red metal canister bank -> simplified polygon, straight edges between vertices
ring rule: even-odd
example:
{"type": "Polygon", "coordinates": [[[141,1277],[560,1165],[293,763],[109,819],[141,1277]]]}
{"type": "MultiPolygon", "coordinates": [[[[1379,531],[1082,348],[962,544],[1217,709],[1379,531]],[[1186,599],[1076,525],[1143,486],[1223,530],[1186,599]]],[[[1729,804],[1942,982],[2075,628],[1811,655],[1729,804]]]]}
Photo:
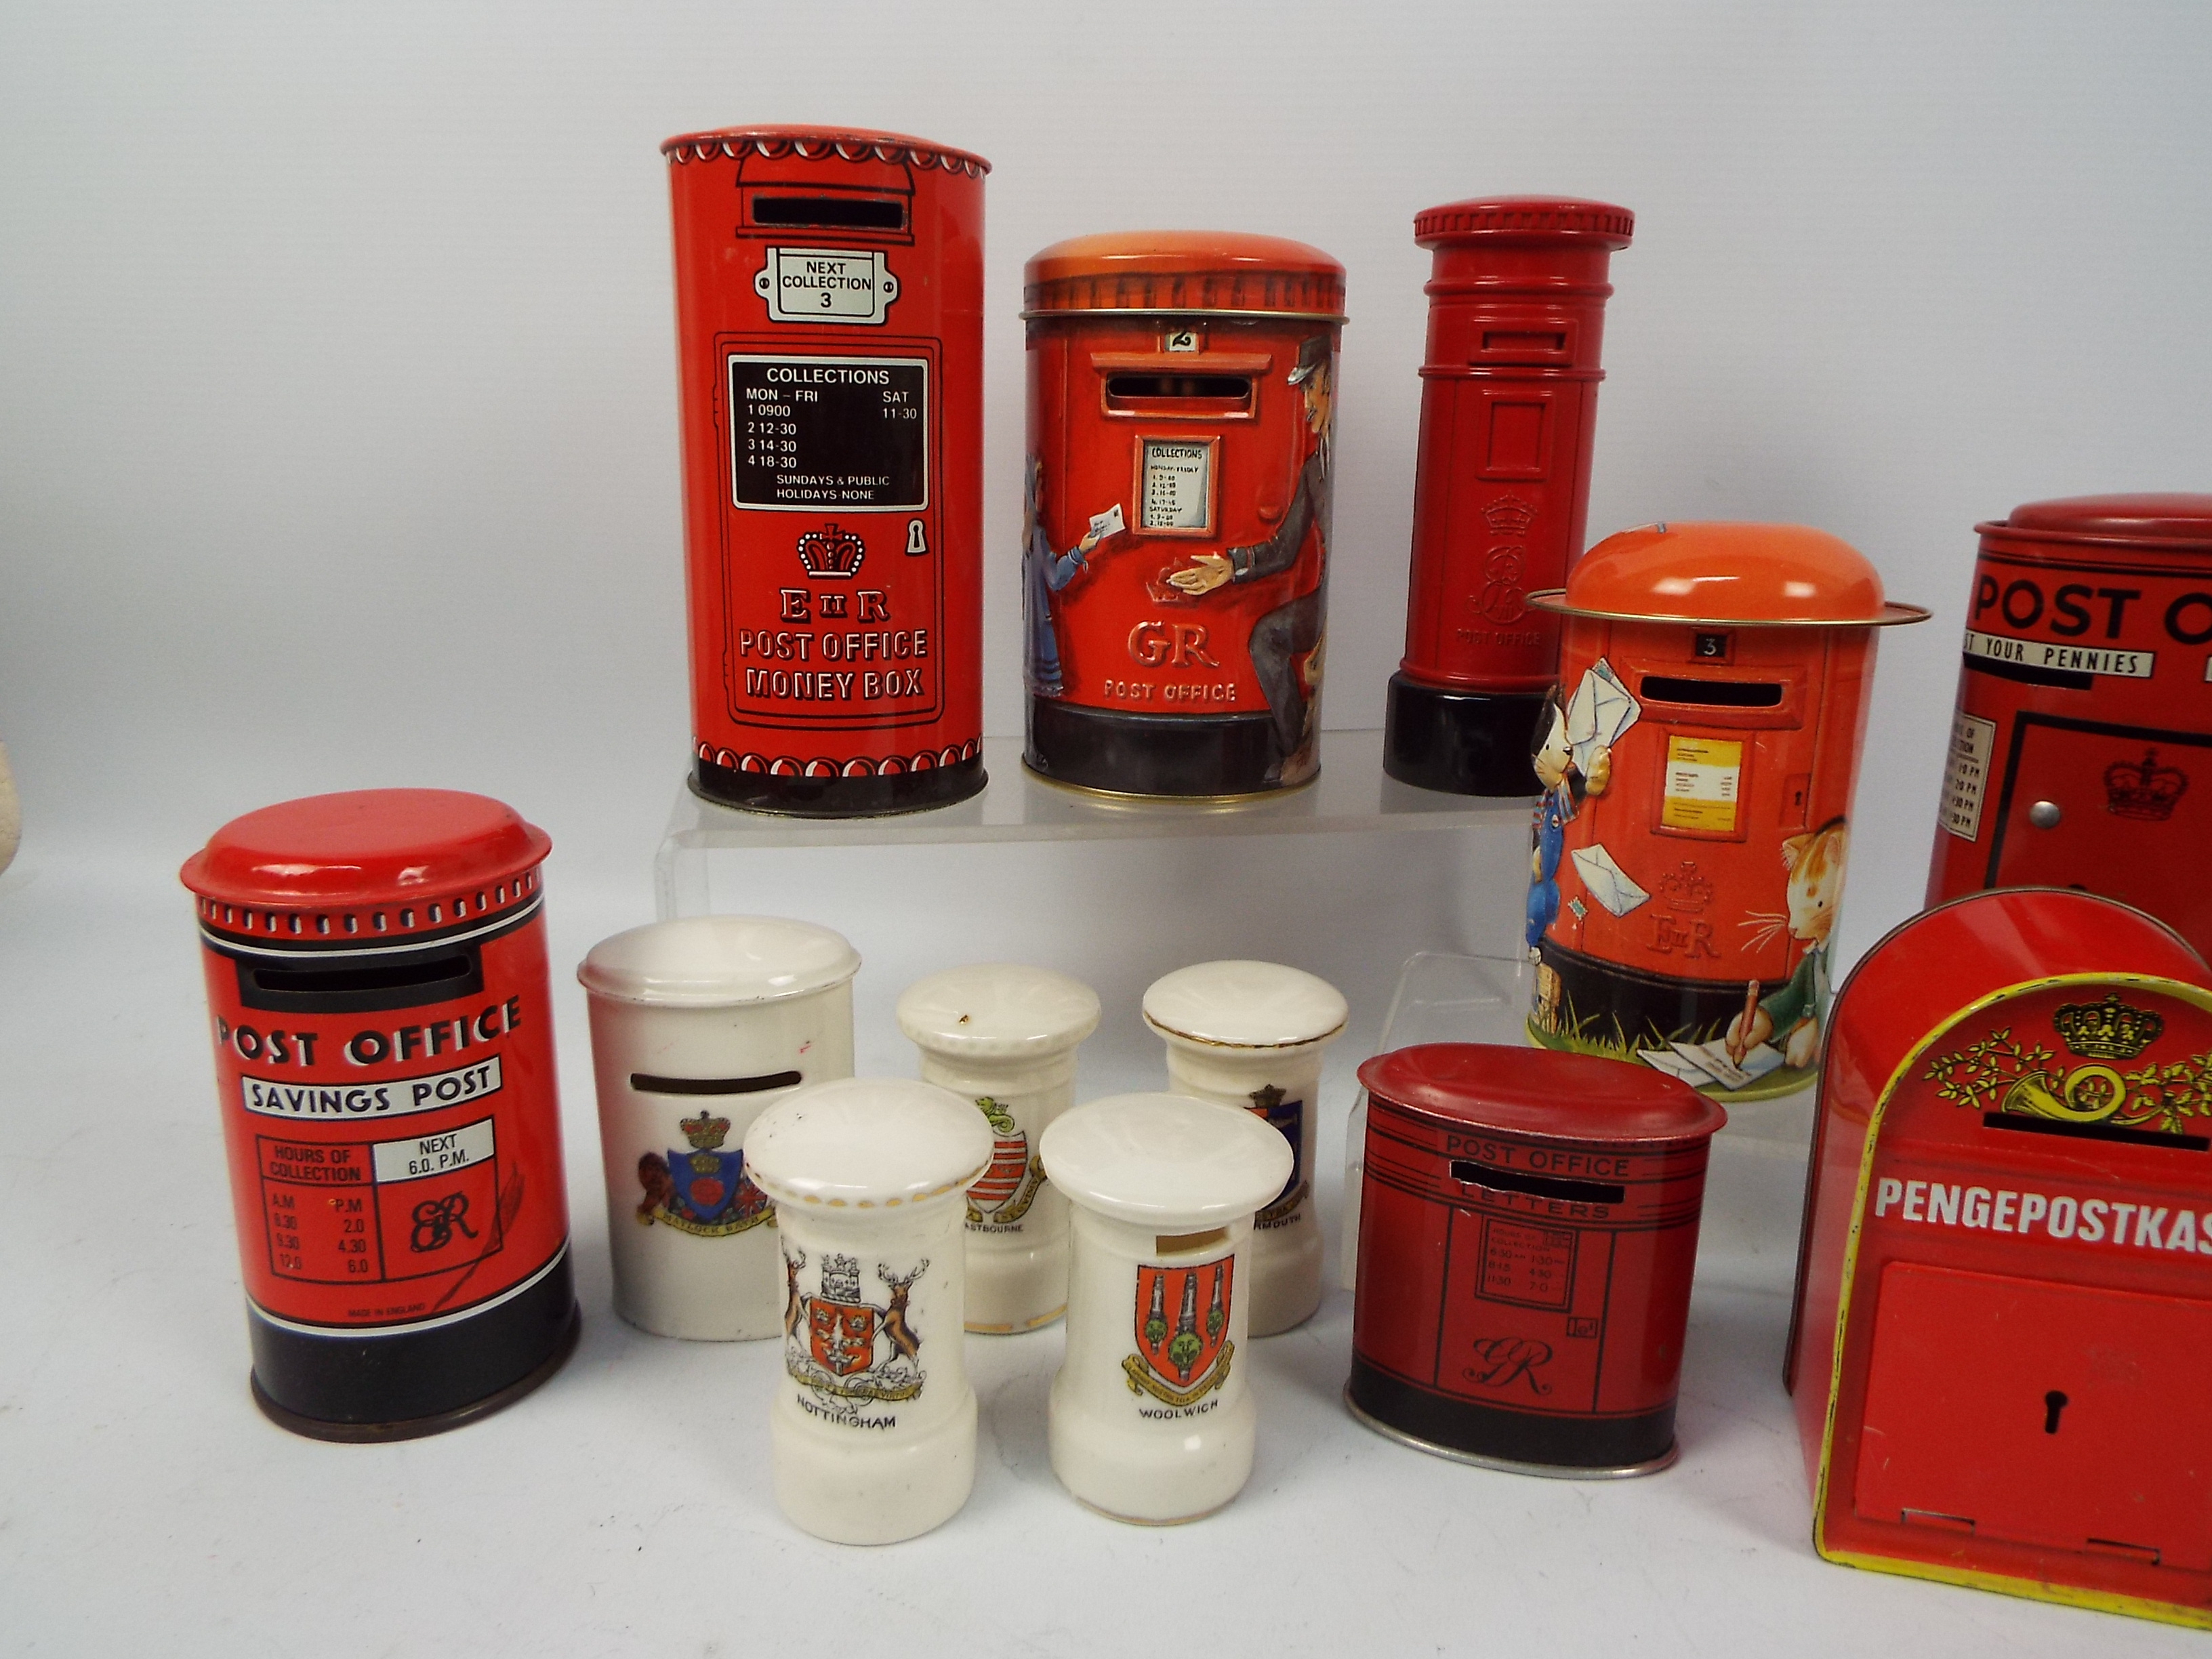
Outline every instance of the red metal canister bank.
{"type": "Polygon", "coordinates": [[[1225,797],[1296,787],[1316,771],[1332,491],[1331,434],[1344,270],[1330,256],[1298,243],[1247,234],[1152,232],[1084,237],[1048,247],[1030,260],[1024,278],[1029,374],[1027,494],[1023,550],[1028,688],[1027,764],[1046,778],[1097,791],[1134,796],[1225,797]]]}
{"type": "Polygon", "coordinates": [[[1370,1102],[1361,1198],[1352,1369],[1345,1397],[1355,1413],[1389,1437],[1449,1456],[1541,1474],[1594,1477],[1647,1474],[1674,1462],[1675,1407],[1711,1138],[1727,1121],[1723,1109],[1677,1079],[1592,1057],[1452,1042],[1411,1047],[1372,1058],[1359,1071],[1370,1102]]]}
{"type": "Polygon", "coordinates": [[[494,1411],[545,1380],[573,1349],[580,1323],[571,1273],[539,871],[550,842],[498,801],[451,791],[388,789],[313,797],[258,810],[224,825],[181,872],[197,897],[219,1094],[253,1358],[252,1394],[264,1413],[288,1429],[328,1440],[391,1439],[436,1431],[494,1411]]]}
{"type": "Polygon", "coordinates": [[[1810,1084],[1828,994],[1828,955],[1844,878],[1850,800],[1863,736],[1876,627],[1925,619],[1924,610],[1885,603],[1878,573],[1847,544],[1816,529],[1778,525],[1682,523],[1625,531],[1589,550],[1560,591],[1530,597],[1567,617],[1553,706],[1538,727],[1534,769],[1545,793],[1538,808],[1524,939],[1540,966],[1528,1035],[1540,1045],[1642,1061],[1727,1099],[1750,1100],[1790,1092],[1810,1084]]]}
{"type": "Polygon", "coordinates": [[[1560,586],[1583,544],[1609,259],[1632,238],[1633,215],[1606,203],[1542,197],[1514,197],[1449,203],[1415,217],[1416,242],[1432,251],[1405,655],[1389,684],[1383,763],[1389,775],[1420,787],[1466,794],[1523,797],[1535,793],[1527,741],[1556,672],[1560,624],[1527,602],[1530,592],[1560,586]]]}
{"type": "Polygon", "coordinates": [[[2212,889],[2200,872],[2212,835],[2212,494],[2074,497],[2020,507],[2003,521],[1983,524],[1928,896],[1930,902],[1987,887],[2036,884],[2076,885],[2139,906],[2178,927],[2201,951],[2212,951],[2212,889]]]}
{"type": "Polygon", "coordinates": [[[673,203],[696,790],[708,798],[755,809],[820,817],[879,813],[943,804],[981,789],[981,492],[983,179],[988,165],[974,155],[897,135],[836,129],[751,127],[679,137],[665,143],[673,203]]]}
{"type": "Polygon", "coordinates": [[[2180,937],[2144,914],[2088,893],[2039,887],[1975,894],[1924,912],[1875,945],[1840,992],[1825,1054],[1787,1370],[1814,1495],[1814,1541],[1826,1558],[1853,1565],[2212,1627],[2212,1424],[2195,1407],[2212,1340],[2212,972],[2180,937]]]}

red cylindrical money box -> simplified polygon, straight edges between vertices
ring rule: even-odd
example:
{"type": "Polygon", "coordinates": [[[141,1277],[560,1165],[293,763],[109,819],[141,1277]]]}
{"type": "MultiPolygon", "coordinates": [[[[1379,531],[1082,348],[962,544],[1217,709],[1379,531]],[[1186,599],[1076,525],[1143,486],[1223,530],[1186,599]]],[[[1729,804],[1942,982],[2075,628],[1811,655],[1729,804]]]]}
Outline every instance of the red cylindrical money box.
{"type": "Polygon", "coordinates": [[[900,135],[834,129],[750,127],[676,137],[665,143],[672,192],[696,788],[704,797],[752,809],[810,816],[867,815],[941,805],[981,790],[981,552],[983,160],[900,135]]]}
{"type": "Polygon", "coordinates": [[[1557,690],[1536,736],[1534,770],[1540,785],[1524,941],[1539,965],[1528,1034],[1535,1043],[1650,1065],[1729,1100],[1753,1100],[1790,1092],[1810,1084],[1829,990],[1829,951],[1844,878],[1851,797],[1863,738],[1877,627],[1926,619],[1919,608],[1886,603],[1878,572],[1838,538],[1801,526],[1690,523],[1646,526],[1608,538],[1578,562],[1565,589],[1530,597],[1566,617],[1557,690]]]}
{"type": "Polygon", "coordinates": [[[2078,886],[2136,905],[2172,924],[2202,951],[2212,952],[2212,890],[2199,872],[2212,833],[2212,494],[2074,497],[2020,507],[2003,521],[1983,524],[1928,897],[1930,902],[1987,887],[2039,884],[2078,886]]]}
{"type": "Polygon", "coordinates": [[[2017,888],[1972,894],[1922,913],[1873,945],[1840,991],[1824,1056],[1786,1372],[1814,1496],[1814,1542],[1824,1558],[1845,1564],[2203,1627],[2212,1626],[2212,1420],[2196,1411],[2212,1328],[2212,972],[2183,939],[2151,916],[2086,891],[2017,888]]]}
{"type": "Polygon", "coordinates": [[[270,806],[227,823],[183,866],[182,881],[197,896],[218,1089],[251,1336],[253,1398],[281,1425],[322,1439],[378,1441],[435,1432],[496,1410],[548,1378],[574,1348],[580,1322],[571,1273],[539,870],[550,841],[502,805],[478,795],[435,790],[384,789],[319,796],[270,806]]]}
{"type": "Polygon", "coordinates": [[[1432,252],[1405,654],[1388,688],[1384,766],[1391,776],[1423,787],[1465,794],[1522,797],[1536,793],[1527,743],[1556,671],[1560,626],[1553,617],[1528,608],[1529,592],[1561,586],[1583,543],[1610,253],[1630,244],[1633,215],[1607,204],[1538,196],[1466,201],[1431,209],[1415,218],[1416,242],[1432,252]]]}
{"type": "Polygon", "coordinates": [[[1029,451],[1023,552],[1028,688],[1027,765],[1053,781],[1118,795],[1223,798],[1293,787],[1316,775],[1325,628],[1335,356],[1345,292],[1342,266],[1318,249],[1274,238],[1212,233],[1146,232],[1084,237],[1043,249],[1025,268],[1029,451]]]}
{"type": "Polygon", "coordinates": [[[1370,1100],[1361,1199],[1352,1368],[1345,1397],[1355,1413],[1388,1436],[1444,1455],[1537,1474],[1600,1478],[1650,1473],[1674,1462],[1675,1406],[1711,1138],[1727,1121],[1723,1109],[1674,1079],[1590,1057],[1455,1042],[1406,1048],[1368,1060],[1358,1073],[1370,1100]]]}

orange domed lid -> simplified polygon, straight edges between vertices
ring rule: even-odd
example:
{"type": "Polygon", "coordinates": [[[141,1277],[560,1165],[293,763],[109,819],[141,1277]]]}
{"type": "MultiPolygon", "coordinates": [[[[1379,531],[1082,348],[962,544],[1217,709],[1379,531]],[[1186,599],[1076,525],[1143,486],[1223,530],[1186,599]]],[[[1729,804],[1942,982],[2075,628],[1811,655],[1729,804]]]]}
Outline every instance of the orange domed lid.
{"type": "Polygon", "coordinates": [[[1031,257],[1024,270],[1024,308],[1030,313],[1102,310],[1267,313],[1341,322],[1345,271],[1339,261],[1316,248],[1285,239],[1227,232],[1143,231],[1096,234],[1058,242],[1031,257]]]}
{"type": "Polygon", "coordinates": [[[1723,522],[1652,524],[1617,533],[1591,548],[1572,568],[1565,588],[1529,594],[1531,605],[1562,614],[1629,620],[1669,620],[1745,626],[1878,626],[1924,621],[1930,613],[1917,606],[1885,603],[1880,574],[1855,548],[1827,532],[1802,526],[1723,522]]]}

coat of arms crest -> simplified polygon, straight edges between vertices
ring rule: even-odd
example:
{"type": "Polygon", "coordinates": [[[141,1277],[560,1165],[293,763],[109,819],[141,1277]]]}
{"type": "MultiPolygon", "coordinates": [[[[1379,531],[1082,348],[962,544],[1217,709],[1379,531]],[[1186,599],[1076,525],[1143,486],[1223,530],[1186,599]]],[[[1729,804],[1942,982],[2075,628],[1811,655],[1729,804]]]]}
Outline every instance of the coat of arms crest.
{"type": "Polygon", "coordinates": [[[862,1301],[858,1258],[834,1252],[823,1258],[817,1273],[817,1291],[809,1294],[799,1289],[799,1277],[808,1265],[805,1251],[786,1242],[787,1299],[785,1316],[787,1372],[802,1387],[854,1400],[894,1401],[915,1398],[922,1389],[926,1375],[919,1362],[920,1337],[907,1321],[912,1285],[929,1267],[926,1258],[901,1276],[878,1262],[875,1273],[890,1291],[885,1306],[862,1301]]]}
{"type": "Polygon", "coordinates": [[[1310,1184],[1304,1165],[1304,1121],[1305,1104],[1304,1099],[1287,1099],[1282,1088],[1272,1083],[1249,1093],[1250,1110],[1285,1136],[1293,1153],[1293,1169],[1282,1190],[1255,1216],[1255,1226],[1264,1231],[1287,1225],[1308,1192],[1310,1184]]]}
{"type": "Polygon", "coordinates": [[[1124,1358],[1123,1367],[1132,1393],[1143,1391],[1173,1407],[1190,1406],[1226,1382],[1231,1370],[1235,1345],[1228,1339],[1234,1255],[1194,1266],[1173,1267],[1139,1264],[1134,1310],[1137,1352],[1124,1358]]]}
{"type": "Polygon", "coordinates": [[[1041,1159],[1032,1152],[1025,1133],[1001,1103],[988,1096],[975,1097],[975,1103],[989,1122],[994,1137],[991,1162],[967,1194],[967,1219],[970,1224],[1005,1225],[1017,1222],[1031,1208],[1045,1179],[1041,1159]]]}
{"type": "Polygon", "coordinates": [[[726,1237],[775,1220],[772,1201],[744,1175],[743,1152],[722,1148],[732,1121],[702,1109],[699,1117],[682,1119],[679,1124],[690,1145],[689,1152],[647,1152],[639,1160],[638,1176],[645,1195],[635,1212],[641,1224],[660,1224],[702,1237],[726,1237]]]}

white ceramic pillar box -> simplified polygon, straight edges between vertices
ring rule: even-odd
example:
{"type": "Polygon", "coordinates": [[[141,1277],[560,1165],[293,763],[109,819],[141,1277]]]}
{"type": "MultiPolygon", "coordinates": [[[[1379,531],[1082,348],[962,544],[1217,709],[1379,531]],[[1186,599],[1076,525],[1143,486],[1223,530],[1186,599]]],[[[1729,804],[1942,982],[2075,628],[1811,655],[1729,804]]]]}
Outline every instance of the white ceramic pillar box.
{"type": "Polygon", "coordinates": [[[1059,1317],[1066,1304],[1068,1222],[1066,1201],[1048,1182],[1036,1146],[1042,1131],[1073,1102],[1076,1049],[1100,1020],[1099,1000],[1089,987],[1063,973],[1017,964],[991,963],[960,967],[931,975],[908,988],[896,1004],[897,1023],[920,1049],[922,1079],[971,1099],[994,1133],[991,1165],[969,1191],[966,1204],[966,1328],[1000,1334],[1030,1329],[1059,1317]]]}
{"type": "Polygon", "coordinates": [[[1231,1501],[1250,1476],[1257,1418],[1249,1388],[1248,1316],[1253,1212],[1283,1188],[1294,1164],[1288,1142],[1254,1115],[1172,1094],[1109,1097],[1070,1110],[1045,1131],[1041,1147],[1049,1177],[1071,1203],[1073,1247],[1065,1357],[1050,1390],[1048,1442],[1054,1472],[1076,1498],[1113,1517],[1157,1525],[1199,1518],[1231,1501]]]}
{"type": "Polygon", "coordinates": [[[781,1100],[755,1121],[744,1147],[756,1179],[778,1204],[784,1267],[784,1373],[771,1412],[772,1471],[778,1504],[796,1526],[833,1542],[887,1544],[926,1532],[951,1517],[965,1502],[973,1482],[977,1410],[963,1359],[964,1193],[990,1161],[993,1138],[985,1120],[965,1098],[919,1080],[860,1079],[809,1086],[781,1100]]]}
{"type": "Polygon", "coordinates": [[[1311,1188],[1322,1051],[1343,1030],[1348,1010],[1344,997],[1324,980],[1287,966],[1255,961],[1220,961],[1180,969],[1153,982],[1142,999],[1145,1022],[1165,1041],[1170,1089],[1254,1114],[1278,1128],[1294,1152],[1295,1164],[1280,1192],[1271,1195],[1255,1218],[1251,1300],[1251,1333],[1264,1336],[1290,1329],[1312,1315],[1321,1299],[1322,1243],[1311,1188]]]}
{"type": "Polygon", "coordinates": [[[654,923],[617,934],[596,945],[578,970],[588,994],[617,1312],[649,1333],[698,1340],[760,1340],[781,1334],[783,1287],[773,1204],[747,1173],[740,1146],[760,1111],[802,1084],[850,1077],[854,1066],[851,981],[860,959],[841,934],[803,921],[764,917],[709,916],[654,923]]]}

